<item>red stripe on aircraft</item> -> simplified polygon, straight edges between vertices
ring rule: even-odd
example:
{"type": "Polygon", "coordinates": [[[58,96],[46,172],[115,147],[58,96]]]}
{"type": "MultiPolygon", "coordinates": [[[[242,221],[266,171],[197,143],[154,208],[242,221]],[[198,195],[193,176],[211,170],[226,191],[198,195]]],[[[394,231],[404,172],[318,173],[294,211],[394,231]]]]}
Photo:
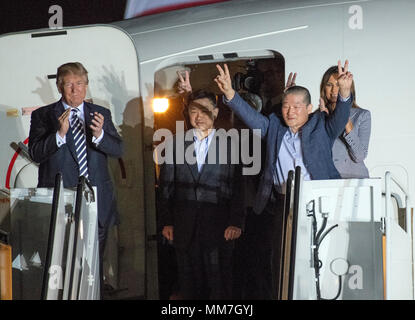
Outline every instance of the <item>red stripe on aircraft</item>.
{"type": "Polygon", "coordinates": [[[206,5],[221,2],[231,1],[229,0],[211,0],[209,1],[197,1],[186,3],[182,3],[174,4],[166,6],[162,6],[157,8],[146,10],[136,15],[135,17],[151,15],[165,12],[170,11],[178,10],[191,7],[206,5]]]}
{"type": "MultiPolygon", "coordinates": [[[[12,170],[16,160],[21,150],[22,149],[18,148],[12,158],[7,171],[5,186],[8,189],[10,189],[10,179],[12,170]]],[[[28,144],[29,138],[28,138],[23,142],[26,146],[28,144]]]]}

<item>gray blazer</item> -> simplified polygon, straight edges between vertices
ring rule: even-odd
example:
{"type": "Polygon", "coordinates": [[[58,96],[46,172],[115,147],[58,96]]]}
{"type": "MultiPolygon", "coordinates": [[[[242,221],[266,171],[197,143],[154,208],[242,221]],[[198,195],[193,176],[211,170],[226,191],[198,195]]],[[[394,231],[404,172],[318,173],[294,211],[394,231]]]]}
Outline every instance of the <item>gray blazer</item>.
{"type": "Polygon", "coordinates": [[[334,165],[339,172],[342,178],[368,178],[369,176],[368,170],[364,163],[365,158],[367,157],[371,126],[371,118],[370,111],[360,108],[351,108],[350,114],[350,118],[353,124],[353,130],[347,135],[345,131],[335,140],[332,151],[334,165]]]}

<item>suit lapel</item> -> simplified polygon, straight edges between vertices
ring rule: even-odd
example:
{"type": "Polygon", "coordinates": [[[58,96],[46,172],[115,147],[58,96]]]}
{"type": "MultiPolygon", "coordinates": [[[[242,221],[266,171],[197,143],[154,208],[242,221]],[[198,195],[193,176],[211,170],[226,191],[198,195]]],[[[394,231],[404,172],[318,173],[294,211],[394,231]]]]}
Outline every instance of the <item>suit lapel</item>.
{"type": "Polygon", "coordinates": [[[54,113],[56,117],[57,120],[62,114],[65,110],[64,106],[63,105],[61,100],[57,101],[59,102],[56,102],[54,109],[54,113]]]}
{"type": "Polygon", "coordinates": [[[309,139],[312,128],[314,128],[318,117],[316,117],[312,114],[311,114],[309,119],[301,128],[299,132],[299,133],[301,137],[301,142],[302,146],[307,145],[308,143],[308,139],[309,139]]]}
{"type": "MultiPolygon", "coordinates": [[[[77,163],[77,157],[74,142],[71,128],[70,125],[67,133],[66,136],[66,143],[69,150],[72,156],[77,163]]],[[[55,109],[54,111],[57,120],[60,117],[65,110],[61,100],[56,104],[55,109]]]]}
{"type": "MultiPolygon", "coordinates": [[[[219,164],[219,146],[217,142],[217,131],[218,133],[217,129],[208,148],[208,151],[205,158],[204,164],[199,175],[199,180],[203,179],[205,176],[209,176],[209,172],[210,173],[218,168],[219,164]],[[210,158],[214,157],[215,161],[214,163],[209,163],[209,155],[210,153],[210,158]]],[[[231,155],[227,154],[228,158],[231,155]]],[[[230,161],[230,158],[226,160],[230,161]]]]}
{"type": "Polygon", "coordinates": [[[91,128],[90,127],[91,121],[93,117],[93,114],[94,110],[91,104],[84,102],[84,123],[86,143],[87,160],[89,179],[90,179],[95,176],[94,169],[93,167],[88,165],[88,164],[92,163],[91,160],[92,153],[90,147],[90,143],[92,143],[92,137],[93,137],[91,128]]]}
{"type": "MultiPolygon", "coordinates": [[[[195,182],[197,183],[199,179],[199,174],[198,169],[197,162],[196,160],[194,164],[189,164],[185,158],[185,163],[189,168],[193,177],[194,181],[195,182]]],[[[185,154],[189,147],[193,147],[191,145],[195,142],[186,140],[184,142],[184,148],[185,154]]],[[[195,161],[196,159],[196,157],[195,150],[193,150],[193,154],[195,161]]]]}
{"type": "Polygon", "coordinates": [[[287,126],[286,126],[281,123],[281,124],[278,128],[278,132],[277,132],[275,144],[274,153],[272,156],[273,161],[272,164],[275,169],[275,165],[276,165],[279,152],[282,142],[284,136],[288,130],[289,130],[287,126]]]}
{"type": "MultiPolygon", "coordinates": [[[[86,137],[86,141],[87,147],[88,147],[88,142],[92,141],[92,131],[90,127],[91,121],[93,117],[93,111],[91,105],[86,102],[84,102],[84,118],[85,122],[84,124],[86,137]]],[[[88,148],[87,148],[87,149],[88,152],[88,148]]]]}

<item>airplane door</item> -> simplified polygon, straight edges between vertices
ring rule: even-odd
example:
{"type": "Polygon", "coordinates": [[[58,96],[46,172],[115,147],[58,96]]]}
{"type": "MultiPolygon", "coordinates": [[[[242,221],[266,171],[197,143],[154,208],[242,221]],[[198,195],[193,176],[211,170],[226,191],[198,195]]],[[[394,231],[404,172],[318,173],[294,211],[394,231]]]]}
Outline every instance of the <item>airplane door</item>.
{"type": "Polygon", "coordinates": [[[120,224],[110,231],[104,265],[107,285],[113,298],[145,297],[146,288],[145,277],[146,264],[145,239],[144,176],[142,132],[143,113],[140,97],[137,53],[130,37],[123,31],[113,26],[100,25],[50,30],[46,29],[0,36],[0,86],[2,90],[0,98],[0,125],[2,129],[1,141],[4,148],[0,156],[0,174],[1,188],[28,187],[37,187],[37,165],[24,156],[24,152],[30,128],[30,115],[33,109],[56,101],[61,98],[56,87],[56,68],[64,63],[78,61],[82,63],[88,71],[89,83],[86,99],[111,110],[112,119],[123,139],[125,152],[121,159],[112,159],[109,164],[117,197],[120,224]]]}

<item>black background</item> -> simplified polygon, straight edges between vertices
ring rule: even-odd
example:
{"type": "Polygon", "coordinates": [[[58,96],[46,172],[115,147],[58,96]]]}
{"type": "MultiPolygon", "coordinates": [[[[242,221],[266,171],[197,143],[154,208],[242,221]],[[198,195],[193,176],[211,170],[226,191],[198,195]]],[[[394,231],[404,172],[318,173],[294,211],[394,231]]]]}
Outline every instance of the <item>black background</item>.
{"type": "Polygon", "coordinates": [[[49,7],[53,5],[58,5],[62,7],[63,15],[63,27],[78,25],[101,23],[107,23],[122,20],[125,12],[126,0],[60,0],[0,0],[0,34],[43,28],[49,28],[49,19],[53,14],[49,14],[49,7]]]}

